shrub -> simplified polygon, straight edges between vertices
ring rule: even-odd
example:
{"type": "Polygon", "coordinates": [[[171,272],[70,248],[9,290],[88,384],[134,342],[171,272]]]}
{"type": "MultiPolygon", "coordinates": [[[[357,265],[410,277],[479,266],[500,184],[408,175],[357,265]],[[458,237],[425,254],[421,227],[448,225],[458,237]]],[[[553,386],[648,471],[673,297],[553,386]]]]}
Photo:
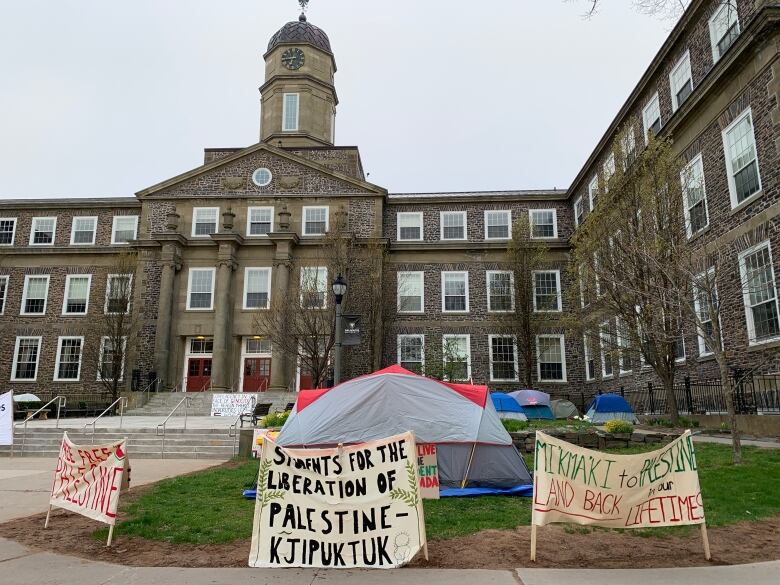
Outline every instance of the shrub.
{"type": "Polygon", "coordinates": [[[261,421],[261,425],[266,428],[282,427],[284,425],[291,413],[291,411],[272,413],[265,416],[261,421]]]}
{"type": "Polygon", "coordinates": [[[629,422],[625,420],[615,419],[606,422],[605,427],[607,432],[613,434],[629,434],[633,432],[633,425],[629,422]]]}
{"type": "Polygon", "coordinates": [[[529,425],[527,421],[523,421],[514,419],[502,419],[502,423],[505,429],[509,432],[515,432],[527,429],[529,425]]]}

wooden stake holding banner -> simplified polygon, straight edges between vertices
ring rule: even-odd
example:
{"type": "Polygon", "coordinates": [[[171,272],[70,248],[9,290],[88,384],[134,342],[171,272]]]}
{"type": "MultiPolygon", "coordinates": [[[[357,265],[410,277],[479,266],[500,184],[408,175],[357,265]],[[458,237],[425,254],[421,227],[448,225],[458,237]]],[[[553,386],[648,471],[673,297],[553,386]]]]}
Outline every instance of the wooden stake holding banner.
{"type": "Polygon", "coordinates": [[[49,524],[50,516],[52,508],[51,503],[48,507],[46,518],[45,522],[44,529],[47,529],[49,524]]]}
{"type": "Polygon", "coordinates": [[[633,455],[618,455],[589,450],[537,431],[535,445],[534,483],[532,508],[531,561],[536,559],[536,527],[558,522],[626,529],[700,524],[706,560],[711,558],[706,530],[704,510],[693,443],[690,430],[659,450],[633,455]]]}

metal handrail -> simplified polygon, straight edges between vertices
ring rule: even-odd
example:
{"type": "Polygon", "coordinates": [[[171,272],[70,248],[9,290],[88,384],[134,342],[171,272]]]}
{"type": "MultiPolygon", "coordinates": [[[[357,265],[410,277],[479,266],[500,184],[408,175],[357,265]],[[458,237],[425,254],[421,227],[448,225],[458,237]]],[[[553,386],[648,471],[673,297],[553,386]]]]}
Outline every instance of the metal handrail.
{"type": "Polygon", "coordinates": [[[157,392],[158,383],[162,381],[161,377],[157,377],[148,384],[141,392],[142,399],[138,407],[143,407],[148,403],[149,399],[150,392],[150,388],[155,387],[155,392],[157,392]]]}
{"type": "Polygon", "coordinates": [[[92,421],[84,424],[83,429],[85,429],[92,424],[92,440],[91,444],[95,444],[95,434],[97,421],[113,408],[118,402],[120,407],[120,418],[119,429],[122,429],[124,409],[127,407],[127,397],[120,397],[110,405],[92,421]]]}
{"type": "Polygon", "coordinates": [[[228,437],[233,439],[233,456],[235,457],[237,453],[237,440],[239,433],[237,432],[240,423],[241,425],[241,417],[245,415],[248,412],[252,413],[257,403],[257,397],[252,395],[251,400],[251,407],[249,410],[239,414],[234,421],[229,427],[228,437]]]}
{"type": "MultiPolygon", "coordinates": [[[[60,418],[62,409],[66,406],[67,401],[66,396],[58,395],[23,420],[13,425],[14,428],[22,424],[24,425],[24,433],[22,439],[22,448],[21,453],[24,454],[25,445],[26,439],[27,423],[57,400],[57,415],[55,428],[58,428],[60,418]]],[[[14,447],[12,442],[11,456],[13,457],[14,453],[14,447]]]]}
{"type": "Polygon", "coordinates": [[[188,411],[191,406],[191,397],[185,396],[172,410],[162,423],[158,424],[156,428],[156,435],[162,437],[161,446],[161,458],[165,459],[165,442],[167,423],[168,421],[181,406],[183,404],[185,405],[184,414],[184,428],[186,430],[188,411]],[[159,432],[162,427],[162,433],[159,432]]]}

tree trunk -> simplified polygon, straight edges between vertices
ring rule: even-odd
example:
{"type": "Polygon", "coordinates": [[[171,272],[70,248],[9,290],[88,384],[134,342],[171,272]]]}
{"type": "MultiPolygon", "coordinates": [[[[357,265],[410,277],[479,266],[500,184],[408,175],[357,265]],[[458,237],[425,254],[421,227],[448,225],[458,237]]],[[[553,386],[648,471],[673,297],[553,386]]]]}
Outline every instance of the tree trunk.
{"type": "Polygon", "coordinates": [[[733,463],[738,464],[742,463],[742,459],[740,435],[737,426],[736,411],[734,401],[734,387],[726,364],[724,360],[717,360],[719,368],[724,398],[726,403],[732,439],[733,463]]]}
{"type": "Polygon", "coordinates": [[[673,425],[676,426],[679,421],[679,411],[675,393],[674,390],[674,377],[662,379],[666,396],[667,412],[673,425]]]}

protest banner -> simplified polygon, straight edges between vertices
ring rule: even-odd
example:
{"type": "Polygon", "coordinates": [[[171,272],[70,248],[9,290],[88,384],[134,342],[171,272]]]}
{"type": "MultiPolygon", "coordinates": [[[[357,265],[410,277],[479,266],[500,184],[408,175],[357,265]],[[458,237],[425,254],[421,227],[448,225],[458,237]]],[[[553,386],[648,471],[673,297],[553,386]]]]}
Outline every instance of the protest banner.
{"type": "Polygon", "coordinates": [[[53,506],[72,511],[90,518],[110,525],[107,546],[111,544],[120,494],[129,487],[129,461],[125,450],[126,439],[110,444],[82,446],[72,443],[65,432],[64,433],[54,475],[49,507],[44,528],[48,528],[51,510],[53,506]]]}
{"type": "Polygon", "coordinates": [[[241,414],[251,412],[254,408],[257,399],[255,393],[224,393],[222,394],[214,394],[212,399],[211,416],[224,416],[237,417],[241,414]]]}
{"type": "Polygon", "coordinates": [[[420,488],[422,499],[439,499],[439,491],[440,487],[439,482],[438,467],[436,445],[431,443],[427,444],[417,444],[417,457],[418,473],[420,480],[420,488]]]}
{"type": "Polygon", "coordinates": [[[563,522],[615,528],[639,528],[701,524],[706,559],[710,558],[702,498],[693,443],[690,430],[659,450],[632,455],[617,455],[586,449],[537,431],[535,446],[535,463],[532,514],[531,560],[535,560],[536,527],[555,522],[563,522]]]}
{"type": "Polygon", "coordinates": [[[264,567],[397,568],[409,562],[422,548],[427,559],[424,513],[420,495],[414,436],[409,432],[381,440],[329,449],[286,449],[266,437],[260,461],[249,566],[264,567]]]}
{"type": "Polygon", "coordinates": [[[0,395],[0,445],[13,445],[13,391],[10,391],[0,395]]]}

